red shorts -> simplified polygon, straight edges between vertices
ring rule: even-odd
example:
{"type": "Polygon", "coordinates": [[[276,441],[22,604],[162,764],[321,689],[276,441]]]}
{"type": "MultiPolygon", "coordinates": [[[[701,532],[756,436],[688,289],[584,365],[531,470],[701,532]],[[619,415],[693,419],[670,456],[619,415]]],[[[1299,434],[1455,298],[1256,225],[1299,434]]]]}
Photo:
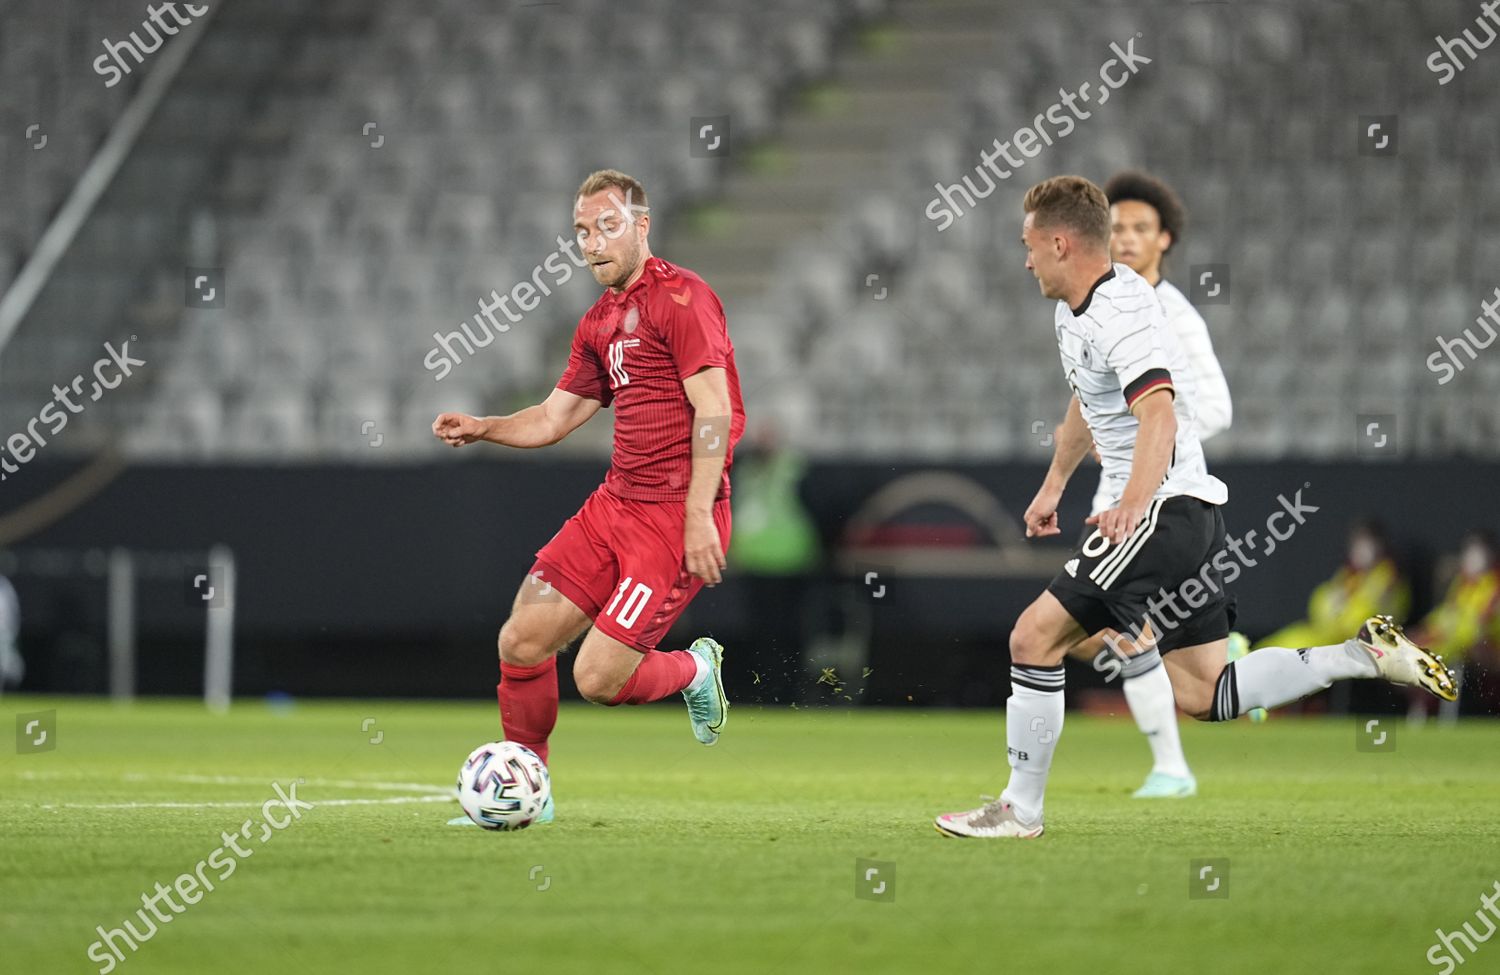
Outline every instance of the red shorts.
{"type": "MultiPolygon", "coordinates": [[[[643,652],[654,649],[704,584],[684,569],[684,537],[685,507],[682,501],[652,502],[624,499],[600,486],[540,551],[531,572],[594,619],[594,626],[612,638],[643,652]]],[[[726,498],[715,502],[713,516],[723,551],[728,551],[731,531],[730,501],[726,498]]]]}

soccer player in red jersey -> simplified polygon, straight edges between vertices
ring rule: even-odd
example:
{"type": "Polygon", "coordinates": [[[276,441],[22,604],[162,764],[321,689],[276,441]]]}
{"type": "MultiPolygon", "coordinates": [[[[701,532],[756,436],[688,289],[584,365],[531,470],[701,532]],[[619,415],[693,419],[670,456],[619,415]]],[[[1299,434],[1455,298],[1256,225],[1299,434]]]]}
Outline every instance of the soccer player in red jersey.
{"type": "MultiPolygon", "coordinates": [[[[745,421],[734,354],[720,299],[698,275],[651,255],[648,241],[651,217],[641,182],[615,170],[602,170],[587,177],[576,195],[574,228],[594,278],[607,289],[578,323],[566,371],[544,402],[508,416],[483,418],[444,412],[432,424],[435,436],[454,447],[482,441],[526,449],[556,444],[607,405],[616,408],[612,462],[604,481],[538,554],[499,634],[500,680],[497,691],[505,737],[533,749],[545,762],[558,708],[556,654],[586,629],[572,672],[579,690],[588,700],[605,705],[640,704],[683,693],[697,740],[713,745],[724,725],[728,707],[721,681],[722,648],[710,638],[697,639],[688,650],[660,651],[655,647],[703,585],[719,583],[730,538],[730,467],[745,421]]],[[[550,802],[539,822],[553,816],[550,802]]]]}

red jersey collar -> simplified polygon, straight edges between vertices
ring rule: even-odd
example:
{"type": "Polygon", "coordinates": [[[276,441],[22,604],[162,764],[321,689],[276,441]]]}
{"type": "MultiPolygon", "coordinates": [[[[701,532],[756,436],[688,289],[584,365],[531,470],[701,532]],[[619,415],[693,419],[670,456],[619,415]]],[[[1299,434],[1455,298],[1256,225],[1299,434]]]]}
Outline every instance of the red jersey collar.
{"type": "Polygon", "coordinates": [[[653,255],[644,262],[641,275],[636,282],[622,292],[617,293],[610,289],[606,289],[606,295],[617,304],[623,304],[633,292],[645,285],[654,272],[661,270],[666,263],[661,259],[653,255]]]}

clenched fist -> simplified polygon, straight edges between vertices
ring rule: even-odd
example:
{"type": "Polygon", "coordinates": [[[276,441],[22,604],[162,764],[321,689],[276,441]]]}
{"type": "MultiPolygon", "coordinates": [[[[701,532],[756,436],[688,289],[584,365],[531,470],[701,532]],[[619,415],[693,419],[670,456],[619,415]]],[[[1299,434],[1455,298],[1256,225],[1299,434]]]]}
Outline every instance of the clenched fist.
{"type": "Polygon", "coordinates": [[[436,437],[451,446],[457,447],[485,440],[487,425],[484,420],[463,413],[443,413],[437,417],[432,426],[432,431],[436,437]]]}

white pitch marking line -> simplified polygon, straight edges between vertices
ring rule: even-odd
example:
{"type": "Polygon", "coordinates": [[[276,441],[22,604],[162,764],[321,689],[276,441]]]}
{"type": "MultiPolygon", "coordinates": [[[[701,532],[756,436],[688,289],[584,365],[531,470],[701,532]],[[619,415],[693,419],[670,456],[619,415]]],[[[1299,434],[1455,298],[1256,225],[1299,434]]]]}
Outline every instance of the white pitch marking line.
{"type": "MultiPolygon", "coordinates": [[[[333,806],[349,806],[453,801],[452,789],[425,783],[410,783],[314,778],[301,781],[304,786],[374,790],[379,791],[419,791],[425,795],[382,798],[346,798],[314,800],[314,805],[333,806]]],[[[132,809],[259,808],[264,803],[247,801],[169,802],[133,802],[88,804],[80,803],[42,804],[42,809],[132,809]]],[[[191,784],[213,784],[230,785],[241,784],[264,785],[266,780],[258,777],[162,773],[122,773],[121,779],[132,782],[151,781],[167,781],[191,784]]],[[[21,773],[21,779],[51,779],[84,778],[86,773],[29,770],[21,773]]]]}
{"type": "MultiPolygon", "coordinates": [[[[303,785],[343,788],[368,789],[379,791],[418,791],[447,796],[452,794],[451,787],[436,786],[430,783],[410,783],[339,779],[310,778],[303,781],[303,785]]],[[[264,785],[267,780],[263,778],[238,776],[216,776],[164,773],[159,774],[137,773],[122,773],[121,778],[126,781],[172,781],[193,784],[241,784],[264,785]]],[[[88,772],[38,771],[27,770],[18,776],[24,779],[97,779],[96,775],[88,772]]]]}
{"type": "MultiPolygon", "coordinates": [[[[366,789],[381,791],[419,791],[433,793],[451,794],[451,789],[429,783],[407,783],[342,779],[308,778],[302,784],[309,786],[366,789]]],[[[153,776],[130,772],[125,778],[132,781],[145,781],[152,778],[194,784],[263,784],[264,780],[252,777],[234,776],[212,776],[185,774],[168,774],[153,776]]]]}
{"type": "MultiPolygon", "coordinates": [[[[177,809],[212,808],[260,808],[265,804],[258,802],[205,802],[195,803],[173,802],[129,802],[123,803],[88,804],[42,804],[41,809],[135,809],[154,808],[177,809]]],[[[382,798],[355,798],[312,800],[313,807],[419,803],[452,801],[451,795],[443,795],[405,796],[382,798]]]]}

